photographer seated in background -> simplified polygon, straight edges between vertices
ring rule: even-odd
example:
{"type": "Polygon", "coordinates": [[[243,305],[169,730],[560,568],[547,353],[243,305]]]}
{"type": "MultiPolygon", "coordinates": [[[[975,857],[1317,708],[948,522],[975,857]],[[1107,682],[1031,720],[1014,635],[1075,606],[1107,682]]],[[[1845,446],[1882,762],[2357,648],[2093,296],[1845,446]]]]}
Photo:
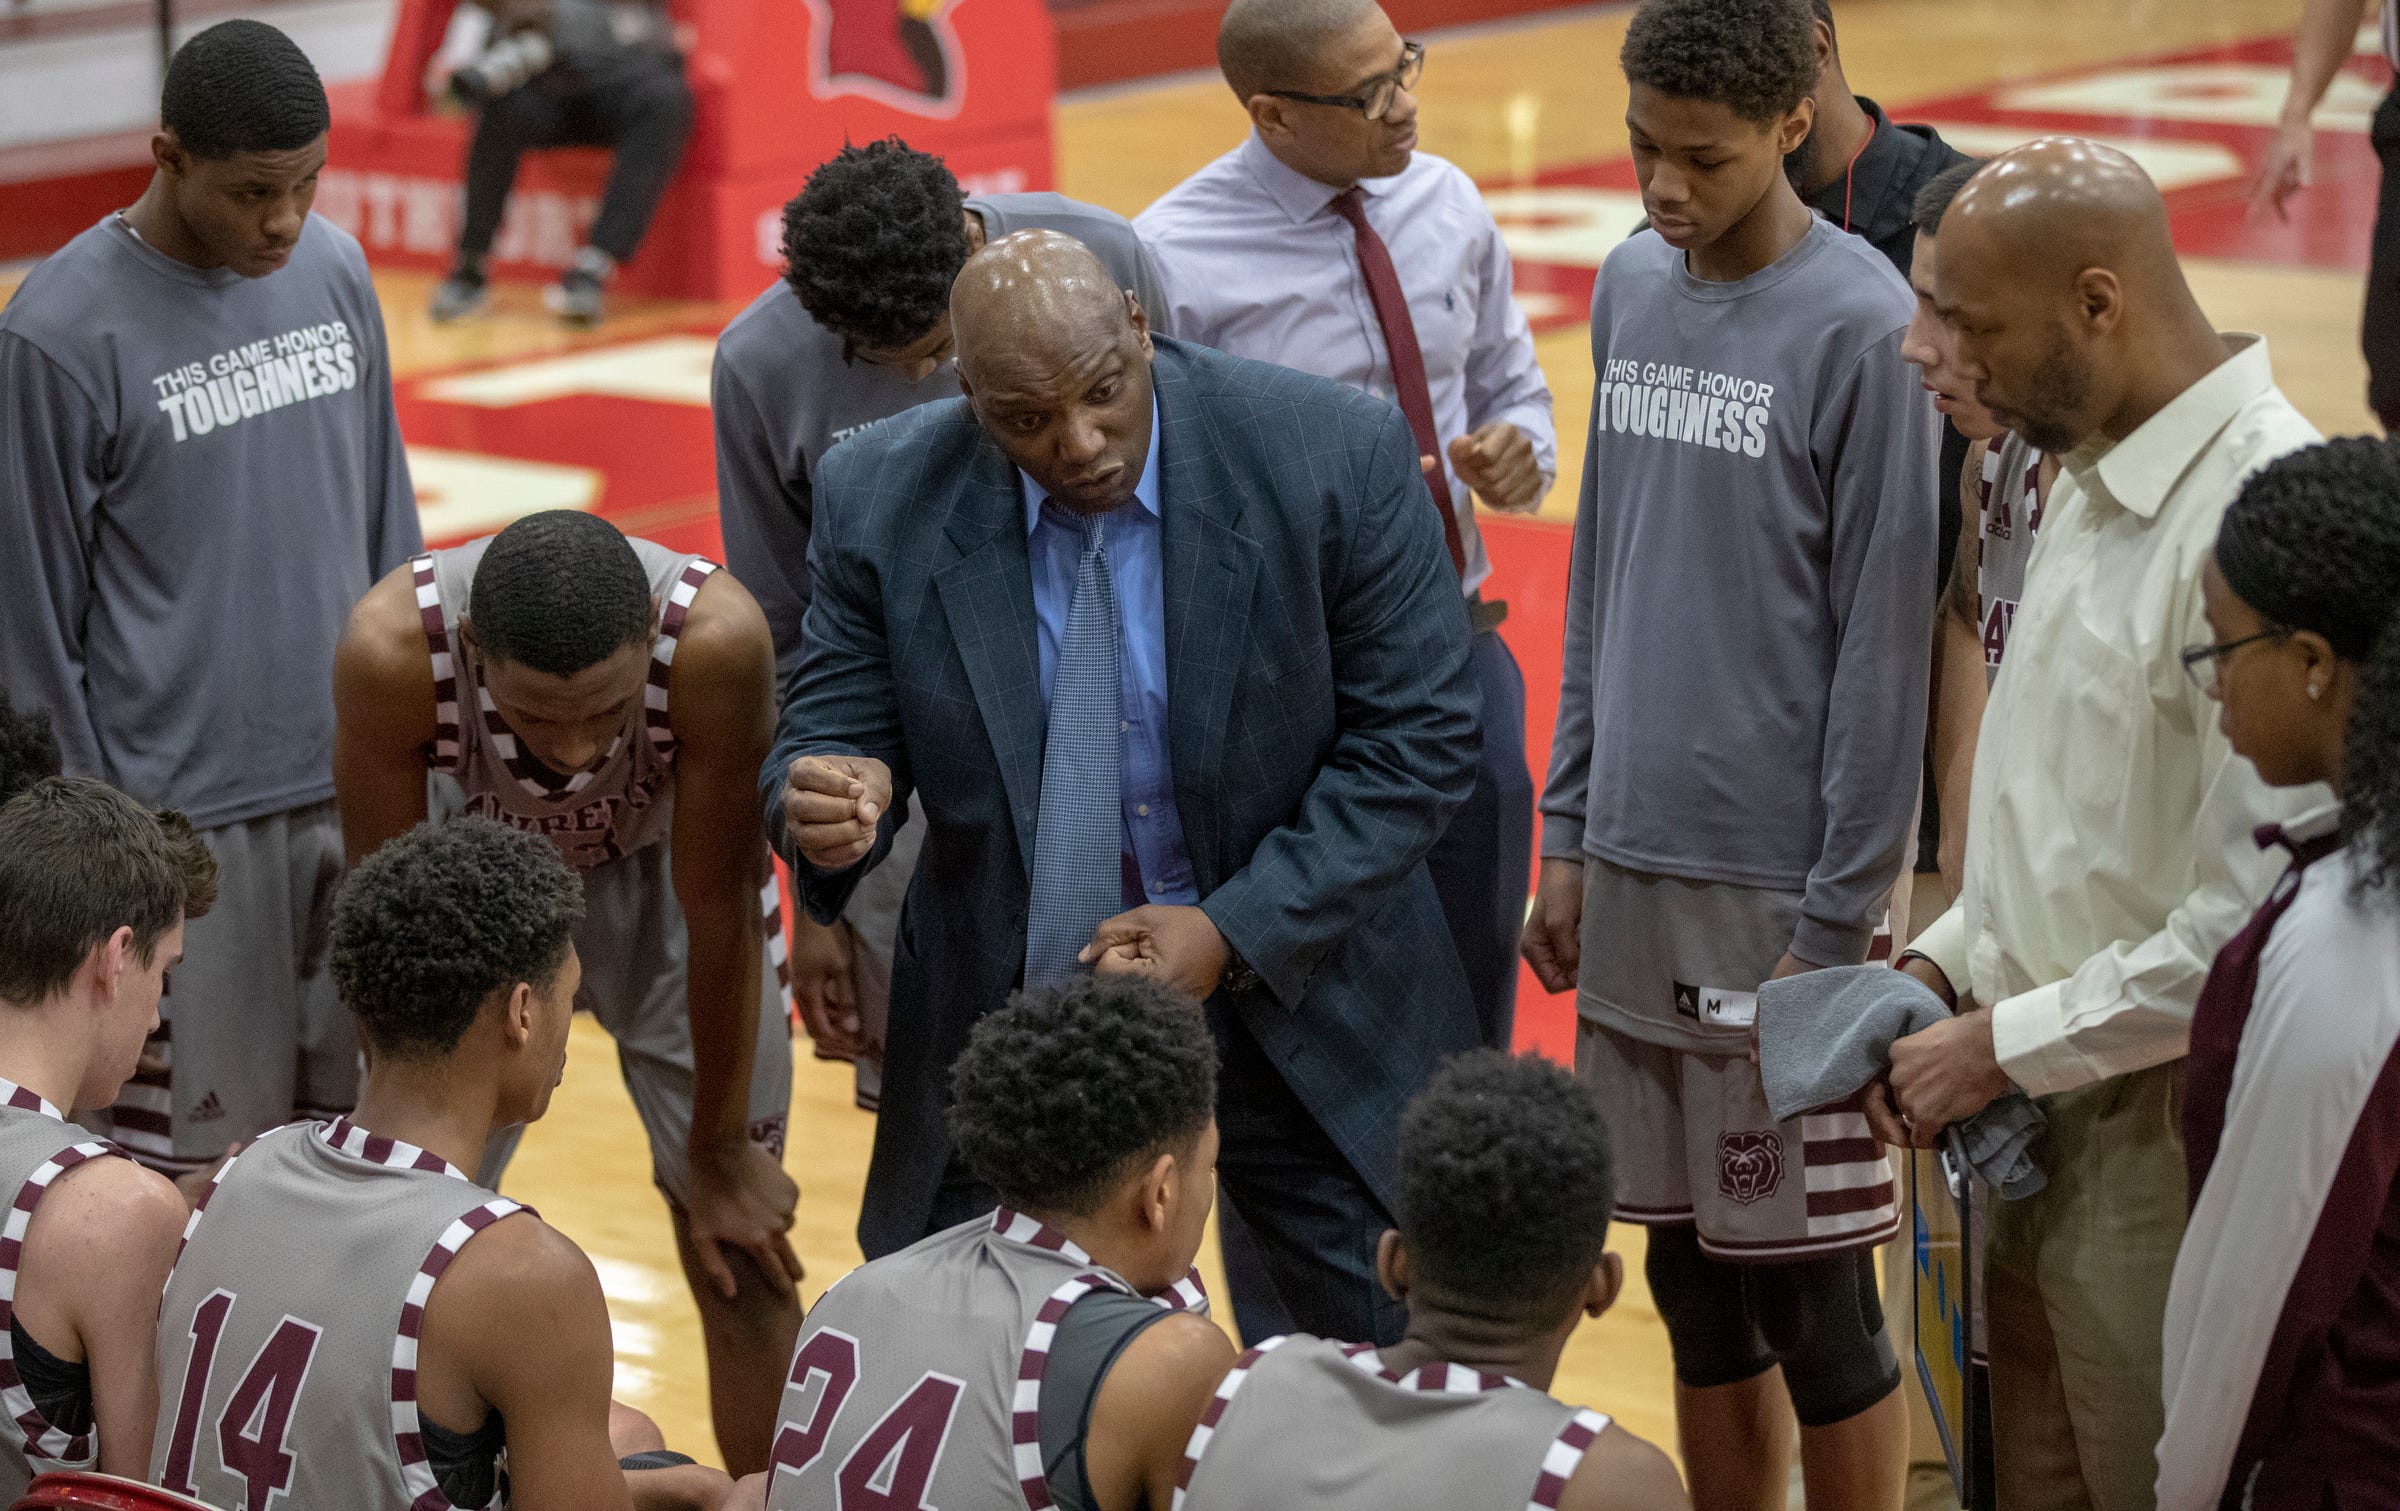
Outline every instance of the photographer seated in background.
{"type": "Polygon", "coordinates": [[[437,89],[477,112],[465,170],[465,209],[456,264],[433,298],[430,315],[439,323],[479,314],[488,304],[486,264],[523,153],[530,148],[604,146],[615,153],[596,220],[574,262],[545,296],[546,305],[570,324],[595,325],[603,316],[602,286],[618,265],[633,257],[680,158],[692,124],[693,102],[667,8],[653,0],[465,0],[433,66],[437,89]]]}

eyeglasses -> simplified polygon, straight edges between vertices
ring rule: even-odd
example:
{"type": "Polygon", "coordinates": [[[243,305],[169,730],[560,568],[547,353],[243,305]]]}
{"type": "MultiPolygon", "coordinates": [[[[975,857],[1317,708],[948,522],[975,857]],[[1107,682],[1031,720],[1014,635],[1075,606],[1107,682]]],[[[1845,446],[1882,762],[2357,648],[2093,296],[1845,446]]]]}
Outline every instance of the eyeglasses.
{"type": "Polygon", "coordinates": [[[1401,91],[1413,89],[1423,70],[1426,48],[1419,42],[1406,39],[1400,62],[1395,69],[1370,81],[1359,94],[1334,96],[1286,90],[1266,90],[1261,92],[1276,98],[1326,106],[1359,110],[1371,122],[1385,119],[1401,91]]]}
{"type": "Polygon", "coordinates": [[[2236,650],[2261,641],[2288,637],[2293,631],[2281,626],[2271,626],[2250,635],[2218,643],[2193,645],[2181,650],[2179,658],[2184,672],[2195,687],[2204,692],[2216,681],[2223,659],[2236,650]]]}

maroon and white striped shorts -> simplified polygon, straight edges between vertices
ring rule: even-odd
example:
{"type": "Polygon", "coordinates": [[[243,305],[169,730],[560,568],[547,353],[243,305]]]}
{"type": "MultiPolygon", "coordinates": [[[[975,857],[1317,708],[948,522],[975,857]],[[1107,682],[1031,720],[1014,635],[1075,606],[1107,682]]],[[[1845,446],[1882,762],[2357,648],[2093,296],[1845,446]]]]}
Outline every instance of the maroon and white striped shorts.
{"type": "Polygon", "coordinates": [[[1591,1089],[1612,1132],[1620,1218],[1643,1224],[1695,1223],[1703,1250],[1733,1261],[1788,1261],[1879,1245],[1894,1236],[1902,1219],[1893,1167],[1860,1113],[1827,1111],[1778,1121],[1769,1114],[1758,1071],[1747,1055],[1757,986],[1771,973],[1793,937],[1799,894],[1651,875],[1587,857],[1575,1074],[1591,1089]]]}

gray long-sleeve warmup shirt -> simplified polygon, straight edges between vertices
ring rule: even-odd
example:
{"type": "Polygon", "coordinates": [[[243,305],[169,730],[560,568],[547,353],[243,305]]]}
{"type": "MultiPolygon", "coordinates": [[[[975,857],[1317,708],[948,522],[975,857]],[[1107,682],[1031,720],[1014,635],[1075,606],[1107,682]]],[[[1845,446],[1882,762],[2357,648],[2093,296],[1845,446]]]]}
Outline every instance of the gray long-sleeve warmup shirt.
{"type": "Polygon", "coordinates": [[[1937,533],[1937,417],[1899,346],[1913,308],[1909,289],[1870,245],[1820,220],[1776,263],[1735,283],[1694,278],[1681,253],[1647,230],[1612,251],[1596,283],[1591,320],[1596,385],[1570,571],[1561,696],[1543,812],[1542,855],[1599,858],[1645,872],[1804,893],[1793,953],[1815,965],[1862,960],[1880,900],[1900,875],[1920,780],[1937,533]]]}
{"type": "Polygon", "coordinates": [[[32,270],[0,317],[0,676],[15,703],[52,714],[67,769],[182,810],[199,827],[223,826],[332,797],[332,655],[352,606],[377,579],[423,547],[398,425],[380,306],[357,241],[312,215],[285,266],[260,279],[192,267],[152,249],[113,213],[32,270]]]}

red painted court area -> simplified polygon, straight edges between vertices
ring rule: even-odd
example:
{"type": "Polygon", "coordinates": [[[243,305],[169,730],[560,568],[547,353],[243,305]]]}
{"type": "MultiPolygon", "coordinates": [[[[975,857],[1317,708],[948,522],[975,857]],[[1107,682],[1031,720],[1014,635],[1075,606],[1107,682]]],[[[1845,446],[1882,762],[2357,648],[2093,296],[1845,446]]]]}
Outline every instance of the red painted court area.
{"type": "MultiPolygon", "coordinates": [[[[440,544],[490,532],[521,513],[548,507],[592,508],[632,532],[687,550],[718,549],[707,377],[715,326],[702,324],[558,356],[422,375],[400,385],[399,405],[432,541],[440,544]]],[[[1961,149],[1986,154],[2045,133],[2096,136],[2135,154],[2166,192],[2179,246],[2189,255],[2310,268],[2363,269],[2379,180],[2366,120],[2390,79],[2381,63],[2359,59],[2338,82],[2319,119],[2315,187],[2295,201],[2289,224],[2247,215],[2249,180],[2270,136],[2291,55],[2283,40],[2266,40],[2001,86],[1902,107],[1903,120],[1932,122],[1961,149]]],[[[1485,189],[1517,256],[1519,292],[1540,331],[1580,327],[1598,263],[1641,217],[1630,161],[1619,158],[1485,189]]],[[[1537,779],[1547,766],[1558,682],[1569,531],[1563,524],[1486,517],[1482,523],[1496,575],[1485,591],[1512,606],[1503,633],[1524,668],[1528,694],[1528,755],[1537,779]]],[[[1571,1051],[1571,1004],[1545,996],[1527,974],[1520,996],[1519,1043],[1566,1057],[1571,1051]]],[[[1579,410],[1559,414],[1561,431],[1579,432],[1587,417],[1579,410]]]]}

